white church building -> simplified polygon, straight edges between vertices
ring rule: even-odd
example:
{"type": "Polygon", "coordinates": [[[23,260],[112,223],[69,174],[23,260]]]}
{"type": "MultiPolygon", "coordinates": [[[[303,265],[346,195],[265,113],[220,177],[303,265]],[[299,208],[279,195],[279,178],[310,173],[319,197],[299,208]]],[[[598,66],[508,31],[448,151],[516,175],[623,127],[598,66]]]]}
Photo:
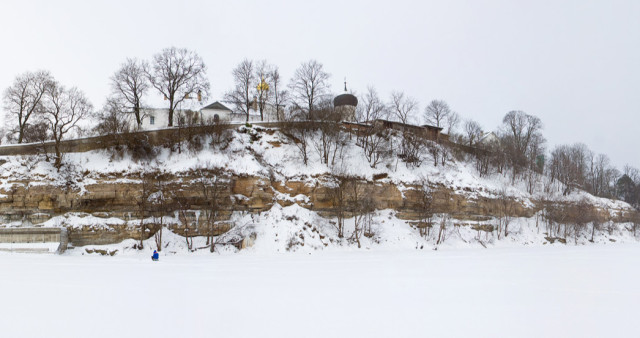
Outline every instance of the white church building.
{"type": "MultiPolygon", "coordinates": [[[[234,111],[221,102],[216,101],[198,110],[188,109],[178,109],[174,110],[173,126],[177,126],[180,117],[196,125],[214,123],[218,121],[244,123],[247,119],[245,112],[234,111]]],[[[169,108],[144,108],[142,122],[140,130],[152,130],[168,128],[168,120],[169,108]]],[[[267,122],[273,122],[278,121],[278,112],[282,114],[283,108],[277,109],[274,105],[270,104],[265,105],[262,119],[256,104],[252,104],[249,113],[249,122],[256,122],[262,121],[267,122]]],[[[132,116],[130,125],[135,126],[135,120],[132,116]]]]}
{"type": "MultiPolygon", "coordinates": [[[[217,101],[199,110],[185,109],[178,109],[174,110],[173,125],[176,126],[180,118],[182,118],[194,124],[199,124],[212,123],[216,121],[232,121],[233,115],[233,111],[220,102],[217,101]]],[[[152,130],[168,128],[169,116],[169,108],[144,108],[143,111],[142,123],[140,127],[141,130],[152,130]]],[[[130,124],[135,125],[133,118],[130,124]]]]}

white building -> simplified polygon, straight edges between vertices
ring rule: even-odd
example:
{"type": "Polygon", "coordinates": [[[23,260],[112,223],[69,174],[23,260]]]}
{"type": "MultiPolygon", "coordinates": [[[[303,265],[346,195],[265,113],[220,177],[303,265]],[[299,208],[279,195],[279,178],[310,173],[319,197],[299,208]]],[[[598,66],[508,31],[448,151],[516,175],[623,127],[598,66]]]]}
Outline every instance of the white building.
{"type": "MultiPolygon", "coordinates": [[[[247,120],[246,114],[239,111],[234,111],[219,101],[217,101],[198,110],[186,109],[178,110],[174,110],[173,125],[177,126],[180,119],[188,124],[194,124],[198,125],[208,123],[213,123],[217,121],[226,122],[236,122],[241,123],[247,120]]],[[[152,130],[168,128],[168,119],[169,108],[144,108],[142,111],[142,123],[140,127],[141,130],[152,130]]],[[[249,122],[274,122],[279,120],[277,114],[278,111],[273,104],[266,104],[263,111],[264,119],[262,119],[256,103],[254,102],[249,111],[249,122]]],[[[135,129],[136,125],[135,119],[132,115],[129,122],[131,126],[135,129]]],[[[280,113],[284,110],[281,106],[280,113]]]]}
{"type": "MultiPolygon", "coordinates": [[[[283,119],[284,108],[282,107],[278,110],[275,105],[269,103],[265,103],[263,114],[263,116],[260,115],[260,113],[257,102],[254,100],[250,107],[249,112],[249,122],[275,122],[283,119]],[[278,117],[278,112],[280,112],[280,120],[278,117]]],[[[247,121],[247,115],[242,111],[237,108],[231,115],[230,121],[237,122],[243,122],[247,121]]]]}
{"type": "MultiPolygon", "coordinates": [[[[180,120],[188,124],[198,124],[211,123],[215,121],[232,121],[233,115],[233,111],[219,102],[215,102],[199,110],[188,109],[174,110],[173,125],[177,126],[180,120]]],[[[141,130],[152,130],[168,128],[169,116],[169,108],[144,108],[142,111],[142,123],[140,127],[141,130]]],[[[130,125],[135,129],[136,125],[135,118],[132,114],[130,118],[130,125]]]]}
{"type": "Polygon", "coordinates": [[[493,132],[485,132],[480,138],[478,142],[480,144],[486,146],[500,145],[500,140],[498,136],[493,132]]]}
{"type": "MultiPolygon", "coordinates": [[[[168,125],[168,118],[169,108],[143,108],[141,114],[142,112],[142,122],[140,126],[140,130],[152,130],[166,128],[168,125]]],[[[130,124],[135,130],[136,126],[135,117],[131,115],[130,124]]]]}
{"type": "MultiPolygon", "coordinates": [[[[270,103],[265,103],[263,110],[263,116],[261,117],[257,104],[256,105],[255,101],[250,110],[250,121],[255,121],[274,122],[278,121],[277,111],[276,106],[270,103]]],[[[245,118],[246,120],[246,115],[245,118]]]]}
{"type": "Polygon", "coordinates": [[[232,119],[233,111],[220,102],[217,101],[205,107],[200,110],[200,115],[201,121],[205,122],[210,121],[231,121],[232,119]]]}

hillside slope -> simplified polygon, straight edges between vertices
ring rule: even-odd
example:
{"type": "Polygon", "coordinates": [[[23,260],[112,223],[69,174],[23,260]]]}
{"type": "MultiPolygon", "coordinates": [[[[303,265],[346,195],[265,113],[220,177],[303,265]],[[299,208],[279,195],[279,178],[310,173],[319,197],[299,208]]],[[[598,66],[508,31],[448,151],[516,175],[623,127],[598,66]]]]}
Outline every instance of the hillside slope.
{"type": "Polygon", "coordinates": [[[476,246],[522,244],[543,244],[559,240],[580,243],[590,241],[633,240],[633,224],[629,222],[633,209],[624,202],[595,197],[582,191],[562,196],[563,185],[538,176],[530,194],[523,179],[513,182],[509,172],[495,173],[482,177],[477,173],[471,157],[449,152],[444,165],[434,166],[426,150],[421,154],[426,160],[418,167],[411,167],[393,155],[372,168],[353,137],[346,139],[330,165],[323,163],[316,143],[310,143],[308,164],[304,164],[295,140],[274,129],[240,127],[231,134],[231,142],[221,149],[210,144],[210,139],[204,139],[202,150],[192,151],[183,143],[181,151],[158,148],[154,159],[134,161],[128,152],[120,156],[107,150],[65,154],[65,166],[59,172],[40,156],[7,156],[0,158],[0,214],[3,218],[3,226],[39,225],[71,228],[70,241],[76,245],[114,244],[128,238],[139,238],[140,217],[149,228],[142,237],[151,237],[161,216],[160,228],[168,229],[180,237],[187,231],[196,236],[206,235],[207,201],[201,188],[203,180],[220,182],[215,234],[220,235],[230,228],[253,224],[251,234],[256,237],[254,250],[280,251],[293,250],[314,250],[332,247],[433,247],[451,244],[476,246]],[[163,174],[163,189],[156,184],[149,187],[145,200],[152,204],[150,195],[163,196],[162,209],[141,210],[143,178],[163,174]],[[551,218],[549,214],[579,214],[581,210],[568,208],[580,204],[588,204],[591,218],[578,223],[573,217],[551,218]],[[344,189],[344,199],[335,199],[343,177],[350,177],[356,190],[344,189]],[[426,193],[431,197],[427,207],[422,200],[426,193]],[[365,203],[370,207],[357,209],[365,203]],[[360,199],[354,199],[354,190],[360,199]]]}

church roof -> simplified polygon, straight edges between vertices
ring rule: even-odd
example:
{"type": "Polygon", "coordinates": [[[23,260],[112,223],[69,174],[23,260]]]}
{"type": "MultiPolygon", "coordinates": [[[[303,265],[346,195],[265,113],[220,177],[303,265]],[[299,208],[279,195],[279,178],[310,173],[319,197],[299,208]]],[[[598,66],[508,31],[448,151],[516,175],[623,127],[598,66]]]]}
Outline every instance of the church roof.
{"type": "Polygon", "coordinates": [[[218,101],[217,101],[201,109],[222,110],[224,110],[233,111],[218,101]]]}
{"type": "Polygon", "coordinates": [[[336,96],[333,101],[335,107],[344,106],[344,105],[357,106],[358,102],[357,98],[354,95],[346,93],[336,96]]]}

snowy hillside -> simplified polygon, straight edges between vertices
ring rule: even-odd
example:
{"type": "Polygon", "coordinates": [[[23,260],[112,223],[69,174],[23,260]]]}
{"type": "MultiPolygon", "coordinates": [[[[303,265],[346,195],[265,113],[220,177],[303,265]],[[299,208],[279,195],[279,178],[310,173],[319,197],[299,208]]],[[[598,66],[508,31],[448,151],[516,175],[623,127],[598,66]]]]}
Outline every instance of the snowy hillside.
{"type": "MultiPolygon", "coordinates": [[[[150,161],[133,161],[128,153],[123,158],[116,158],[108,151],[93,151],[82,153],[72,153],[65,155],[68,170],[58,171],[41,156],[0,156],[0,189],[7,191],[11,188],[11,182],[23,180],[33,181],[28,184],[38,184],[45,181],[64,185],[70,180],[79,187],[93,183],[92,177],[108,175],[127,175],[148,170],[159,170],[178,173],[205,166],[220,168],[237,175],[273,176],[274,180],[283,181],[294,179],[304,179],[310,184],[316,183],[319,176],[327,174],[355,175],[369,181],[374,180],[374,175],[387,174],[380,182],[390,182],[401,186],[405,184],[419,184],[422,178],[433,184],[441,184],[451,188],[459,194],[494,197],[503,189],[512,197],[528,204],[543,197],[553,201],[577,201],[585,198],[594,204],[604,207],[618,209],[631,209],[627,203],[596,197],[577,189],[567,196],[562,195],[563,184],[555,182],[550,192],[545,193],[543,188],[549,178],[540,177],[532,194],[528,193],[523,181],[512,182],[509,172],[481,177],[470,162],[456,160],[450,155],[446,165],[433,166],[428,160],[417,168],[408,167],[404,162],[394,157],[372,168],[367,161],[360,147],[356,146],[355,137],[348,140],[338,164],[332,166],[322,163],[316,150],[309,150],[309,163],[305,166],[292,140],[275,129],[247,128],[243,126],[233,132],[233,140],[225,150],[214,149],[206,143],[201,151],[193,152],[185,150],[179,153],[161,147],[158,155],[150,161]]],[[[423,151],[425,159],[431,156],[423,151]]]]}
{"type": "MultiPolygon", "coordinates": [[[[355,175],[365,182],[394,184],[402,194],[425,182],[432,186],[443,186],[468,200],[498,198],[501,193],[526,208],[533,208],[540,199],[558,202],[574,202],[585,200],[615,217],[632,209],[624,202],[595,197],[578,190],[566,196],[561,195],[562,185],[557,182],[550,184],[547,177],[538,177],[533,193],[528,193],[525,182],[518,180],[513,185],[508,172],[481,177],[470,160],[456,158],[449,154],[445,165],[435,166],[428,160],[418,167],[409,167],[396,157],[392,157],[372,168],[353,138],[348,139],[334,165],[323,164],[317,151],[309,150],[309,163],[305,165],[293,140],[275,129],[251,128],[243,126],[233,131],[231,143],[223,149],[218,149],[205,142],[203,149],[195,152],[184,149],[180,152],[159,148],[157,156],[150,161],[134,161],[129,154],[117,157],[107,150],[66,154],[66,166],[59,172],[40,156],[7,156],[0,158],[0,192],[5,198],[16,185],[33,187],[44,184],[70,186],[82,195],[88,186],[107,176],[110,184],[137,182],[141,172],[160,171],[172,173],[179,179],[185,173],[197,168],[218,168],[232,175],[261,177],[273,182],[299,181],[308,186],[327,184],[327,178],[333,175],[355,175]]],[[[256,238],[252,251],[261,252],[340,250],[347,248],[379,249],[430,249],[444,247],[489,247],[552,244],[555,240],[549,233],[548,225],[542,220],[543,212],[532,212],[532,217],[508,218],[509,235],[500,237],[494,230],[503,220],[491,215],[477,220],[457,220],[443,213],[433,215],[431,227],[427,233],[417,228],[414,221],[399,218],[396,210],[379,210],[366,215],[369,228],[356,235],[356,222],[362,222],[351,215],[345,218],[345,236],[341,238],[336,229],[337,218],[301,207],[309,203],[309,196],[293,195],[274,190],[275,199],[286,203],[275,203],[269,210],[256,214],[235,211],[229,220],[239,229],[250,225],[250,235],[256,238]]],[[[584,228],[591,230],[574,234],[569,240],[565,224],[563,241],[582,244],[590,242],[634,241],[631,223],[608,222],[584,228]]],[[[126,225],[130,221],[112,217],[106,218],[84,213],[68,213],[52,217],[43,226],[82,228],[87,226],[108,228],[126,225]]],[[[118,244],[78,248],[71,253],[84,254],[89,250],[98,249],[103,251],[134,254],[136,241],[132,239],[118,244]]],[[[165,252],[182,252],[186,250],[182,244],[183,238],[165,229],[165,252]]],[[[165,224],[179,224],[178,216],[171,213],[165,219],[165,224]]],[[[197,238],[196,248],[205,246],[203,238],[197,238]]],[[[235,251],[222,244],[216,249],[224,251],[235,251]]],[[[152,237],[147,248],[154,247],[152,237]]]]}

